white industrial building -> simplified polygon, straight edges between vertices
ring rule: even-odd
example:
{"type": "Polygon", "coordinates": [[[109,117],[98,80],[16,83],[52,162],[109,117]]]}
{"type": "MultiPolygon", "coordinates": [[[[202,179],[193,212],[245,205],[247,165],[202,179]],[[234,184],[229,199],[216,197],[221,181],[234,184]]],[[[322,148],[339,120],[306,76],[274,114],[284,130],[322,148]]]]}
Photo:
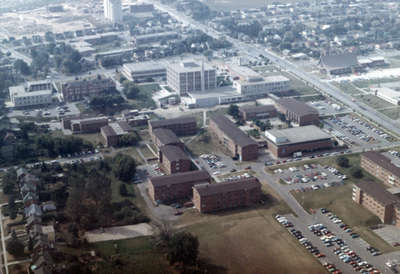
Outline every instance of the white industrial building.
{"type": "Polygon", "coordinates": [[[133,81],[140,80],[144,80],[148,78],[162,77],[166,77],[167,73],[166,65],[163,65],[165,64],[159,62],[149,61],[150,62],[130,63],[124,64],[121,70],[122,73],[128,80],[133,81]]]}
{"type": "Polygon", "coordinates": [[[203,92],[207,90],[211,90],[216,88],[216,70],[211,66],[203,62],[200,63],[195,61],[185,61],[178,63],[171,63],[167,68],[167,80],[168,86],[181,95],[189,94],[187,93],[192,92],[203,92]]]}
{"type": "Polygon", "coordinates": [[[290,90],[290,80],[284,76],[278,75],[280,76],[272,76],[264,78],[260,77],[256,77],[250,78],[246,80],[240,80],[234,81],[233,85],[237,90],[237,92],[244,96],[253,97],[262,97],[267,95],[272,92],[282,92],[290,90]]]}
{"type": "Polygon", "coordinates": [[[22,85],[10,87],[9,92],[11,102],[14,107],[22,107],[42,105],[52,104],[52,94],[53,84],[49,81],[36,81],[34,82],[28,82],[22,85]]]}
{"type": "Polygon", "coordinates": [[[382,87],[380,88],[374,88],[374,89],[376,96],[392,104],[396,105],[400,105],[400,91],[395,90],[391,88],[386,87],[382,87]]]}
{"type": "Polygon", "coordinates": [[[122,23],[123,19],[122,9],[122,5],[121,0],[104,0],[104,14],[105,18],[113,23],[122,23]]]}

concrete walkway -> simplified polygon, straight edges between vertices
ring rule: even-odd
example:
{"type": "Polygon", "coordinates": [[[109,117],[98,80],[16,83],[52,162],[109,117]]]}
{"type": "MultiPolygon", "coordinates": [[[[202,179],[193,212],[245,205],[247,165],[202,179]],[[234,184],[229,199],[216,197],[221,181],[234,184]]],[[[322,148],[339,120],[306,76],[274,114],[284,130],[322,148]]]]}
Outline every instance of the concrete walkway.
{"type": "Polygon", "coordinates": [[[153,235],[153,228],[149,224],[145,223],[140,223],[142,224],[123,226],[106,228],[89,231],[85,233],[85,237],[90,243],[97,242],[107,241],[114,240],[119,240],[139,237],[142,236],[149,236],[153,235]]]}

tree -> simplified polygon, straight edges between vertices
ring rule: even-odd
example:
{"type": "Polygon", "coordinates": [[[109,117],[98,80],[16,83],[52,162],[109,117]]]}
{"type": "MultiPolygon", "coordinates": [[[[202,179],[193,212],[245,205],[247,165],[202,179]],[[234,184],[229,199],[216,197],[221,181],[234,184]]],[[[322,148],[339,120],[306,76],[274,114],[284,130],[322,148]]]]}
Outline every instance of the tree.
{"type": "Polygon", "coordinates": [[[123,87],[124,85],[124,92],[129,99],[134,99],[138,97],[140,93],[140,89],[133,83],[126,81],[125,80],[123,87]]]}
{"type": "Polygon", "coordinates": [[[351,175],[355,178],[359,179],[363,177],[363,173],[361,168],[357,167],[355,167],[351,169],[351,175]]]}
{"type": "Polygon", "coordinates": [[[10,195],[8,202],[8,206],[10,217],[13,221],[17,216],[17,208],[15,202],[15,197],[14,195],[10,195]]]}
{"type": "Polygon", "coordinates": [[[19,239],[15,238],[11,238],[8,243],[7,242],[6,248],[9,253],[15,257],[23,257],[24,255],[24,245],[19,239]]]}
{"type": "Polygon", "coordinates": [[[137,144],[138,142],[138,138],[136,134],[134,133],[131,133],[124,135],[120,137],[118,145],[122,147],[125,146],[133,146],[137,144]]]}
{"type": "Polygon", "coordinates": [[[124,197],[127,196],[128,196],[128,191],[125,184],[123,183],[122,183],[119,188],[120,195],[124,197]]]}
{"type": "Polygon", "coordinates": [[[341,156],[337,158],[336,161],[339,166],[344,168],[348,168],[350,166],[349,164],[349,160],[348,158],[344,156],[341,156]]]}
{"type": "Polygon", "coordinates": [[[25,61],[19,59],[14,62],[14,69],[18,72],[25,76],[29,75],[31,74],[31,70],[29,66],[25,61]]]}
{"type": "Polygon", "coordinates": [[[187,232],[178,232],[172,236],[168,243],[168,252],[167,256],[170,263],[172,265],[176,263],[181,263],[184,265],[193,265],[197,262],[199,243],[197,237],[187,232]]]}
{"type": "Polygon", "coordinates": [[[239,117],[239,107],[237,105],[233,104],[231,104],[228,109],[228,114],[234,117],[235,119],[239,117]]]}
{"type": "Polygon", "coordinates": [[[5,175],[3,177],[3,192],[6,194],[11,194],[14,190],[16,184],[17,178],[16,171],[13,169],[9,169],[5,175]]]}
{"type": "Polygon", "coordinates": [[[124,154],[118,153],[112,160],[112,169],[114,174],[118,179],[122,181],[127,182],[131,181],[134,176],[136,172],[136,164],[133,158],[130,156],[124,154]]]}

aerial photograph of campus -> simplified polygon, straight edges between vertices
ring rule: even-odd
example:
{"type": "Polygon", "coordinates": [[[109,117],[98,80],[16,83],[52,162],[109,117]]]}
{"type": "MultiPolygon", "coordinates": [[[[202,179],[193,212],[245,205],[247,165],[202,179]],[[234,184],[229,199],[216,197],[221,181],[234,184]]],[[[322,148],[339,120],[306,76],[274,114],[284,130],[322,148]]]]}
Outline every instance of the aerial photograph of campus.
{"type": "Polygon", "coordinates": [[[0,0],[0,274],[357,274],[400,273],[400,0],[0,0]]]}

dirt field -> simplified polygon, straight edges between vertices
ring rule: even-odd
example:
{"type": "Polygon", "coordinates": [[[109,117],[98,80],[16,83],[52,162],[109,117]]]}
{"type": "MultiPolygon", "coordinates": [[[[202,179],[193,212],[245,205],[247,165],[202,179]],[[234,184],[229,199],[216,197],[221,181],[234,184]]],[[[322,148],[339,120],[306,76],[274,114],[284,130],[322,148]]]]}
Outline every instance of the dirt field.
{"type": "MultiPolygon", "coordinates": [[[[322,266],[302,247],[290,235],[287,231],[274,220],[273,216],[278,213],[288,213],[289,210],[286,205],[281,203],[274,197],[269,195],[267,205],[255,209],[230,211],[213,215],[202,215],[192,212],[183,216],[182,221],[182,225],[191,224],[184,229],[197,235],[200,242],[200,258],[218,267],[216,273],[277,273],[281,274],[288,273],[305,273],[309,274],[318,273],[324,273],[322,266]]],[[[269,189],[267,193],[271,193],[269,189]]]]}

